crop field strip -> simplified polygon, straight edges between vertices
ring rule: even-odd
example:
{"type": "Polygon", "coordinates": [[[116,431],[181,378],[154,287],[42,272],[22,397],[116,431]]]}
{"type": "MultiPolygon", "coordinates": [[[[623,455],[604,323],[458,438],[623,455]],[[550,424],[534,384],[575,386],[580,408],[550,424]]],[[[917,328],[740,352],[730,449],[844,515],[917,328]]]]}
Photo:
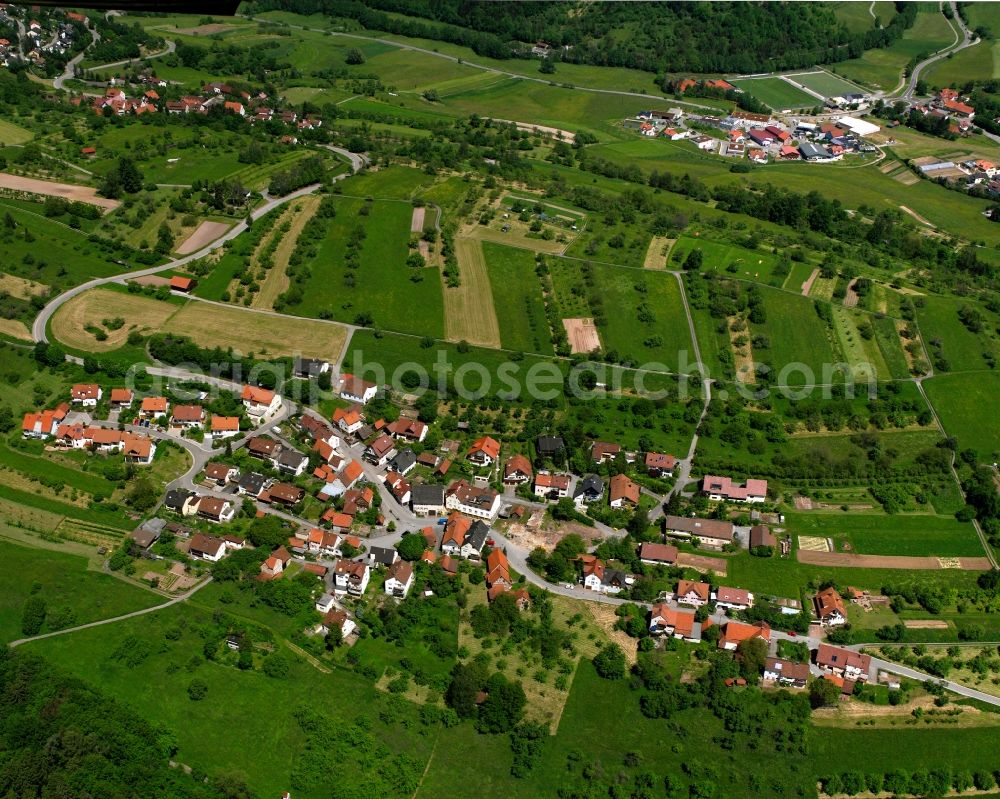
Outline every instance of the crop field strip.
{"type": "Polygon", "coordinates": [[[494,305],[494,299],[481,241],[458,234],[455,240],[455,250],[459,266],[461,284],[457,288],[444,286],[444,310],[447,340],[455,342],[464,341],[481,346],[497,348],[501,346],[500,330],[494,305]]]}

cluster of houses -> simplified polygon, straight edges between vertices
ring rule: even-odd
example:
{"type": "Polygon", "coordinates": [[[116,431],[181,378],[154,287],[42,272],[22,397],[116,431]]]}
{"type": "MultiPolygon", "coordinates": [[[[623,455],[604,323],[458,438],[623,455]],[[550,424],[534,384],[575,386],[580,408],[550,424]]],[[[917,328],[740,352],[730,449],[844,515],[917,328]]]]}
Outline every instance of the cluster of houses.
{"type": "Polygon", "coordinates": [[[969,104],[969,98],[961,96],[954,88],[943,88],[931,100],[915,102],[911,104],[908,110],[917,112],[924,116],[948,120],[948,131],[956,135],[969,135],[972,130],[972,122],[975,116],[975,108],[969,104]]]}
{"type": "MultiPolygon", "coordinates": [[[[142,465],[151,465],[156,452],[156,443],[150,436],[140,433],[129,432],[93,424],[85,410],[96,406],[103,396],[103,390],[97,384],[76,384],[70,388],[70,403],[63,402],[54,409],[32,411],[25,414],[22,421],[22,438],[46,441],[57,447],[71,449],[85,449],[105,454],[122,453],[127,463],[142,465]]],[[[111,404],[120,406],[130,405],[134,398],[130,389],[113,389],[111,393],[111,404]]]]}
{"type": "Polygon", "coordinates": [[[881,130],[878,125],[850,116],[841,117],[835,121],[813,123],[793,120],[791,126],[769,114],[754,113],[737,109],[724,117],[685,114],[680,108],[664,111],[645,110],[623,121],[624,128],[650,138],[664,138],[674,141],[689,139],[698,149],[730,158],[746,158],[755,163],[763,164],[777,160],[804,160],[818,162],[841,160],[845,155],[872,151],[863,138],[881,130]],[[716,128],[726,135],[722,139],[697,132],[696,126],[716,128]],[[694,127],[684,127],[685,118],[694,127]]]}
{"type": "MultiPolygon", "coordinates": [[[[5,38],[0,38],[0,65],[6,67],[27,60],[37,65],[44,65],[47,55],[63,56],[70,51],[79,33],[74,23],[86,24],[86,16],[72,11],[66,13],[64,19],[48,18],[45,23],[34,17],[24,20],[24,40],[18,43],[5,38]]],[[[0,6],[0,23],[6,23],[11,26],[17,25],[17,20],[8,14],[9,7],[6,3],[0,6]]],[[[40,10],[36,5],[32,10],[36,12],[40,10]]]]}
{"type": "MultiPolygon", "coordinates": [[[[174,115],[185,114],[208,114],[213,108],[220,107],[226,112],[242,117],[250,123],[278,121],[299,131],[313,130],[322,126],[322,119],[315,117],[302,117],[296,111],[289,109],[283,110],[274,108],[267,94],[261,91],[255,94],[235,88],[229,84],[216,82],[205,85],[199,94],[186,95],[174,100],[165,99],[158,90],[168,87],[167,81],[150,74],[139,78],[146,89],[140,96],[129,96],[121,85],[113,78],[102,97],[93,98],[92,107],[96,114],[112,113],[117,116],[161,112],[174,115]]],[[[291,134],[280,138],[283,143],[297,144],[297,138],[291,134]]]]}

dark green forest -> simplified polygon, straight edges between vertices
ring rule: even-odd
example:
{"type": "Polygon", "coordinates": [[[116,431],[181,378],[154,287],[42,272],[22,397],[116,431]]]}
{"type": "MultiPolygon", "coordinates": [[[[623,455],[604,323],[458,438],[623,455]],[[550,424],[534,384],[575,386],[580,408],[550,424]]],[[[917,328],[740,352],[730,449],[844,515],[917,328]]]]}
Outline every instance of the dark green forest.
{"type": "Polygon", "coordinates": [[[309,0],[259,0],[251,4],[252,12],[285,9],[304,14],[321,13],[355,20],[366,28],[404,35],[441,40],[470,47],[479,55],[500,59],[530,56],[530,45],[541,40],[554,48],[550,57],[572,63],[635,68],[651,72],[760,72],[809,66],[860,56],[863,50],[888,46],[913,24],[917,11],[915,3],[896,3],[898,13],[886,27],[853,34],[837,21],[829,5],[824,3],[658,2],[605,3],[552,2],[540,3],[502,2],[481,3],[464,0],[309,0]]]}
{"type": "Polygon", "coordinates": [[[42,658],[5,649],[0,654],[0,793],[3,797],[62,799],[74,797],[96,797],[182,799],[245,799],[251,794],[240,780],[223,778],[204,782],[168,765],[174,747],[172,734],[161,728],[155,728],[118,703],[46,663],[42,658]]]}

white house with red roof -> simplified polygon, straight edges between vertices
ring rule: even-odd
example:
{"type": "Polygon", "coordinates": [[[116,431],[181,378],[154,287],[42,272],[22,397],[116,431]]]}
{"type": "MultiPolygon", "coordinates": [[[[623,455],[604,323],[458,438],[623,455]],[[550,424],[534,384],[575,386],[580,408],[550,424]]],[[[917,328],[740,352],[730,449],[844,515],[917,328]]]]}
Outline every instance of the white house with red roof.
{"type": "Polygon", "coordinates": [[[72,386],[71,391],[71,401],[74,405],[78,404],[84,407],[95,407],[102,397],[103,393],[99,385],[95,384],[77,384],[72,386]]]}
{"type": "Polygon", "coordinates": [[[258,422],[274,414],[281,408],[282,398],[272,390],[254,386],[246,385],[243,389],[241,398],[248,414],[258,422]]]}
{"type": "Polygon", "coordinates": [[[361,379],[350,373],[345,373],[342,377],[339,391],[341,398],[364,405],[371,400],[377,395],[377,385],[372,382],[361,379]]]}
{"type": "Polygon", "coordinates": [[[712,501],[729,501],[745,503],[762,503],[766,501],[767,493],[767,480],[749,479],[743,484],[734,483],[732,478],[707,475],[702,480],[702,491],[712,501]]]}
{"type": "Polygon", "coordinates": [[[716,605],[720,609],[746,610],[754,606],[754,595],[745,589],[726,587],[718,587],[716,594],[716,605]]]}
{"type": "Polygon", "coordinates": [[[469,461],[479,466],[490,466],[498,460],[501,447],[500,442],[489,436],[485,436],[474,441],[468,451],[466,456],[469,461]]]}

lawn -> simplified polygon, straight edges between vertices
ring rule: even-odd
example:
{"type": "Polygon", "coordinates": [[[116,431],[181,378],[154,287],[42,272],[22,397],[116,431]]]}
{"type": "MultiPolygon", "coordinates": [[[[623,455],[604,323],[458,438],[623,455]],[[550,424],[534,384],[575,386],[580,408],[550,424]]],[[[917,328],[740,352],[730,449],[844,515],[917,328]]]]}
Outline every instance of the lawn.
{"type": "MultiPolygon", "coordinates": [[[[735,244],[682,234],[677,240],[671,251],[670,268],[679,269],[692,249],[701,249],[703,259],[703,271],[716,270],[741,279],[773,285],[772,272],[778,260],[774,254],[762,250],[751,250],[735,244]]],[[[805,265],[796,263],[796,267],[805,265]]],[[[776,279],[779,286],[781,279],[776,279]]]]}
{"type": "MultiPolygon", "coordinates": [[[[409,248],[412,205],[396,200],[376,201],[371,205],[360,199],[343,197],[336,200],[336,217],[327,220],[326,235],[317,243],[315,257],[307,261],[310,274],[304,286],[302,303],[291,307],[294,312],[306,316],[328,315],[343,322],[353,322],[368,314],[376,326],[388,330],[438,338],[444,335],[443,302],[440,273],[436,267],[413,268],[406,265],[409,248]],[[366,234],[360,249],[360,266],[355,270],[349,269],[346,258],[348,237],[360,227],[366,234]],[[370,210],[370,214],[362,215],[362,210],[370,210]]],[[[365,194],[371,186],[347,181],[344,186],[345,192],[365,194]]],[[[382,190],[403,190],[401,181],[395,185],[378,184],[382,190]]]]}
{"type": "Polygon", "coordinates": [[[627,269],[599,263],[594,263],[588,275],[586,265],[579,261],[567,259],[548,259],[556,300],[562,318],[597,317],[593,310],[599,306],[603,308],[605,322],[598,325],[604,351],[614,351],[636,364],[654,371],[674,371],[694,361],[689,331],[677,282],[673,275],[645,270],[627,269]]]}
{"type": "Polygon", "coordinates": [[[791,534],[831,538],[837,543],[848,542],[853,552],[861,554],[950,557],[976,557],[984,555],[982,546],[971,523],[960,522],[952,517],[943,516],[898,514],[894,515],[812,511],[803,513],[786,512],[786,528],[791,534]]]}
{"type": "Polygon", "coordinates": [[[549,355],[553,353],[551,334],[546,317],[539,280],[536,274],[534,256],[528,251],[484,241],[482,245],[492,290],[495,311],[499,323],[502,347],[508,349],[549,355]]]}
{"type": "MultiPolygon", "coordinates": [[[[87,558],[81,555],[45,548],[37,548],[12,542],[7,536],[8,529],[5,524],[0,527],[0,551],[5,567],[0,573],[0,640],[4,643],[21,637],[21,614],[23,605],[29,595],[36,594],[46,601],[49,623],[41,632],[52,631],[52,621],[61,626],[72,626],[119,615],[147,607],[163,601],[161,597],[102,573],[89,570],[87,558]]],[[[40,541],[40,547],[50,546],[40,541]]]]}
{"type": "Polygon", "coordinates": [[[965,300],[929,295],[915,300],[917,315],[921,336],[933,362],[938,360],[938,350],[948,364],[947,369],[942,369],[939,361],[935,371],[939,374],[944,371],[984,370],[989,366],[983,355],[1000,356],[1000,343],[988,333],[994,318],[982,304],[965,300]],[[986,320],[986,331],[978,334],[971,332],[961,321],[958,315],[960,308],[973,305],[986,320]],[[940,348],[933,346],[936,339],[941,342],[940,348]]]}
{"type": "Polygon", "coordinates": [[[829,382],[824,372],[840,361],[832,348],[827,327],[818,314],[813,300],[799,295],[767,287],[761,287],[767,319],[763,324],[750,324],[751,332],[766,335],[770,342],[770,349],[755,351],[755,359],[770,366],[777,374],[777,382],[782,385],[796,386],[829,382]]]}
{"type": "Polygon", "coordinates": [[[11,122],[6,120],[0,120],[0,144],[5,145],[13,145],[22,144],[32,139],[35,135],[30,131],[11,122]]]}
{"type": "Polygon", "coordinates": [[[745,553],[728,558],[728,571],[725,584],[748,589],[762,594],[798,598],[803,590],[811,584],[818,585],[826,579],[880,593],[882,586],[904,584],[917,585],[922,583],[960,590],[974,586],[978,575],[975,571],[946,569],[932,570],[896,570],[813,566],[795,561],[794,556],[787,558],[758,558],[745,553]]]}
{"type": "MultiPolygon", "coordinates": [[[[826,71],[797,73],[789,76],[798,83],[826,97],[841,96],[859,91],[859,87],[826,71]]],[[[861,4],[850,3],[844,4],[860,8],[861,4]]],[[[865,11],[867,16],[867,7],[865,11]]]]}
{"type": "Polygon", "coordinates": [[[1000,373],[968,373],[964,374],[940,374],[924,382],[924,387],[948,434],[957,437],[961,449],[971,448],[977,451],[981,459],[995,461],[1000,455],[1000,426],[996,423],[1000,415],[1000,373]]]}
{"type": "Polygon", "coordinates": [[[418,169],[405,166],[394,166],[375,172],[368,172],[348,178],[339,184],[339,193],[349,197],[408,200],[415,196],[421,196],[421,190],[434,183],[434,179],[418,169]]]}
{"type": "MultiPolygon", "coordinates": [[[[385,723],[378,717],[387,700],[364,679],[340,668],[323,674],[287,652],[292,665],[286,679],[271,678],[258,670],[240,671],[228,662],[204,661],[202,633],[216,635],[211,614],[188,607],[174,607],[139,618],[29,645],[30,649],[81,678],[89,680],[128,705],[153,724],[164,724],[172,733],[179,749],[173,759],[209,774],[232,772],[242,775],[260,796],[276,796],[291,787],[291,775],[299,758],[312,756],[304,752],[305,736],[295,717],[303,706],[316,708],[339,726],[346,727],[364,715],[373,734],[393,751],[406,753],[422,764],[433,742],[406,729],[415,720],[416,708],[405,703],[394,711],[394,717],[408,724],[385,723]],[[188,696],[187,687],[196,678],[208,686],[206,697],[196,704],[188,696]],[[132,666],[112,656],[123,644],[129,648],[132,666]],[[166,630],[179,630],[180,638],[165,638],[166,630]]],[[[296,789],[295,796],[310,799],[331,795],[328,784],[296,789]]],[[[338,768],[354,774],[351,761],[338,763],[338,768]]]]}
{"type": "Polygon", "coordinates": [[[887,48],[867,50],[860,58],[839,62],[829,68],[851,80],[889,91],[899,83],[903,69],[911,60],[918,56],[935,52],[955,42],[955,33],[935,3],[920,3],[920,10],[913,26],[904,32],[903,36],[887,48]]]}
{"type": "Polygon", "coordinates": [[[777,111],[798,108],[810,108],[816,106],[819,102],[816,98],[799,89],[783,79],[776,77],[768,77],[739,80],[732,80],[733,85],[747,92],[777,111]]]}

